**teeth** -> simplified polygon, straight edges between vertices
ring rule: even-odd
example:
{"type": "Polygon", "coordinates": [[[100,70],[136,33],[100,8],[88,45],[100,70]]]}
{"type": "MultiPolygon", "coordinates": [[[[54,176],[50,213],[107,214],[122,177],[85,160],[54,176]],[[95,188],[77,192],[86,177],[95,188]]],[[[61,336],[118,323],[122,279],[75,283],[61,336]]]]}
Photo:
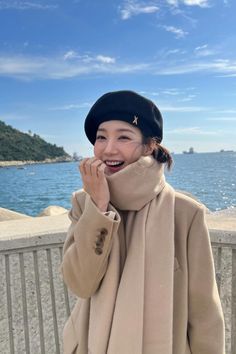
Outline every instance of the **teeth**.
{"type": "Polygon", "coordinates": [[[106,161],[106,164],[110,166],[114,166],[119,165],[123,162],[120,161],[106,161]]]}

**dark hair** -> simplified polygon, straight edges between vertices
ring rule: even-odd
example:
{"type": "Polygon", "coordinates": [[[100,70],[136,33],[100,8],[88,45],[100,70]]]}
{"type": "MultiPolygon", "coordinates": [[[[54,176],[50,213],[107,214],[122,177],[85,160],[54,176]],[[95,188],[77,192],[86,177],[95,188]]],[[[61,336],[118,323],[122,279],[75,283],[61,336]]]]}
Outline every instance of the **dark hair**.
{"type": "Polygon", "coordinates": [[[155,159],[159,162],[161,163],[165,163],[167,166],[167,168],[169,171],[173,163],[173,159],[170,153],[166,148],[161,145],[158,138],[156,137],[147,137],[143,136],[143,144],[148,145],[152,143],[154,143],[154,150],[152,154],[155,159]]]}

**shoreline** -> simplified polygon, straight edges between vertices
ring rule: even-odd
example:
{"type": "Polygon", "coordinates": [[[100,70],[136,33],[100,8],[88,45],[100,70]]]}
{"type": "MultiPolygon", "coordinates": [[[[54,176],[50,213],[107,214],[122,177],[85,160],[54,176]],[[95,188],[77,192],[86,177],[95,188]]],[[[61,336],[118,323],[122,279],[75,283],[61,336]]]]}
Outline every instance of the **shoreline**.
{"type": "Polygon", "coordinates": [[[50,158],[43,160],[39,161],[31,160],[18,161],[20,160],[4,161],[0,161],[0,168],[15,166],[20,166],[36,164],[47,164],[54,163],[69,162],[73,162],[73,159],[70,157],[56,157],[58,158],[50,159],[50,158]]]}

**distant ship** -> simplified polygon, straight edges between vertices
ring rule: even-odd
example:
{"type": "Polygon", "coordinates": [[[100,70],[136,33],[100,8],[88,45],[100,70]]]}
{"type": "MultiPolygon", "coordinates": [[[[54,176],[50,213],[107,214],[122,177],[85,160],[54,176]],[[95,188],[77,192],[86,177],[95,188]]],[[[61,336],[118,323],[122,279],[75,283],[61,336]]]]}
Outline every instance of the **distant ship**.
{"type": "Polygon", "coordinates": [[[190,146],[189,151],[183,151],[183,154],[194,154],[195,152],[194,153],[194,149],[195,148],[191,147],[190,146]]]}
{"type": "Polygon", "coordinates": [[[221,149],[220,152],[223,153],[234,153],[234,150],[227,150],[221,149]]]}

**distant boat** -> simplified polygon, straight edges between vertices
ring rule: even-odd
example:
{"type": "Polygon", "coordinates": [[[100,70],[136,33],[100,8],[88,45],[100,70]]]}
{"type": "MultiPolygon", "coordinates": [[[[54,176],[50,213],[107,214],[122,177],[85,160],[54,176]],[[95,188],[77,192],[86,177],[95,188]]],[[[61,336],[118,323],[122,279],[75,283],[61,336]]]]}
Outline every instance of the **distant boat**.
{"type": "Polygon", "coordinates": [[[220,153],[234,153],[234,151],[232,150],[226,150],[222,149],[221,148],[220,153]]]}
{"type": "Polygon", "coordinates": [[[189,151],[183,151],[183,154],[194,154],[195,152],[194,153],[194,149],[195,148],[191,147],[190,146],[189,151]]]}
{"type": "Polygon", "coordinates": [[[19,166],[16,168],[19,169],[25,170],[26,168],[27,167],[19,166]]]}

